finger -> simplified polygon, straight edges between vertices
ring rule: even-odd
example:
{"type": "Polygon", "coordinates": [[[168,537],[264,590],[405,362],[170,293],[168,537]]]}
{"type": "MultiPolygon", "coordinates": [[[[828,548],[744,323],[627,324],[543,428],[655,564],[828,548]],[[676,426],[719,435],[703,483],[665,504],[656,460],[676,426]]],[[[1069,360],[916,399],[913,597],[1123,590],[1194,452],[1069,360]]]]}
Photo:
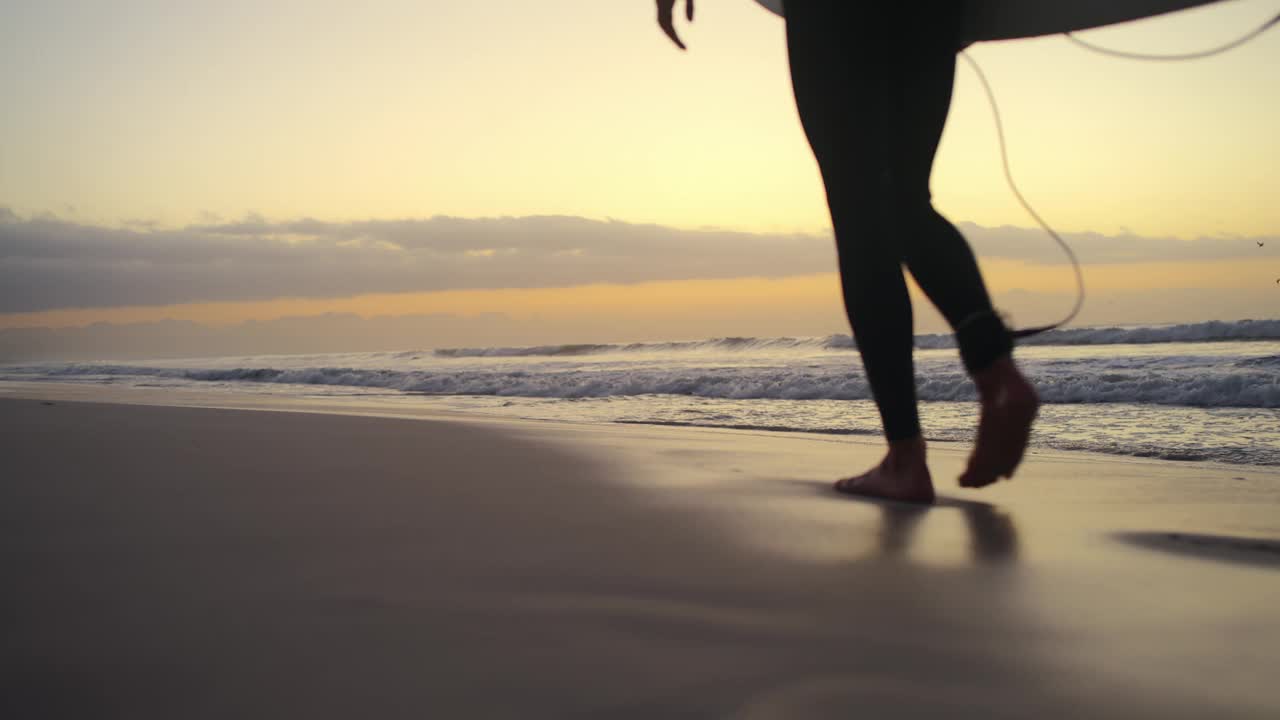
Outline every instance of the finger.
{"type": "Polygon", "coordinates": [[[687,49],[679,38],[675,30],[672,9],[670,5],[665,4],[659,8],[658,23],[666,35],[682,50],[687,49]]]}

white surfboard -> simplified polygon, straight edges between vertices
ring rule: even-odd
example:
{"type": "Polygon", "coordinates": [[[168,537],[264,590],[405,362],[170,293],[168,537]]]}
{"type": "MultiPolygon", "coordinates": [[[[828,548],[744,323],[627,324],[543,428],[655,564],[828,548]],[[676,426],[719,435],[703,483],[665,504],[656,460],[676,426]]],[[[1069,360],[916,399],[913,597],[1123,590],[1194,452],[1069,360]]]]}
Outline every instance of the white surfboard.
{"type": "MultiPolygon", "coordinates": [[[[1220,1],[1216,0],[968,0],[966,10],[962,37],[967,42],[1013,39],[1077,31],[1154,16],[1220,1]]],[[[783,0],[756,0],[760,4],[776,14],[783,15],[783,0]]],[[[927,21],[927,10],[922,8],[923,21],[927,21]]]]}

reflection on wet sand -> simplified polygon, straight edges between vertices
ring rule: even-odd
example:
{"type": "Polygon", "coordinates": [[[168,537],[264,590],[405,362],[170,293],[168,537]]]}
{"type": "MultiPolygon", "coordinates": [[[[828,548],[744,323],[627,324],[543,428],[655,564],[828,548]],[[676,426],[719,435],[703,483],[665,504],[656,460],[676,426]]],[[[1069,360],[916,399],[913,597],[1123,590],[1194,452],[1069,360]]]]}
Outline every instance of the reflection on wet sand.
{"type": "Polygon", "coordinates": [[[879,552],[882,557],[902,557],[906,555],[920,526],[926,517],[943,510],[959,510],[967,526],[970,545],[970,559],[972,563],[985,565],[1008,563],[1016,561],[1018,548],[1016,526],[1010,514],[989,503],[940,497],[933,506],[928,506],[853,497],[852,501],[876,505],[881,510],[881,519],[879,552]]]}

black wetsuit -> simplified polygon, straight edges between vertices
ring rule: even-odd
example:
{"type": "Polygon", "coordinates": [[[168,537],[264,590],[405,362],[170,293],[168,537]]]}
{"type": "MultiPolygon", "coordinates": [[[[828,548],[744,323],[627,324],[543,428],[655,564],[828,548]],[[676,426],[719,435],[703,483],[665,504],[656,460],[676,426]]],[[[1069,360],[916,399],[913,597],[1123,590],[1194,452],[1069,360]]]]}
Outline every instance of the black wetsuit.
{"type": "Polygon", "coordinates": [[[959,34],[960,1],[929,4],[843,0],[788,0],[786,7],[788,45],[794,91],[802,123],[824,179],[836,241],[846,311],[889,442],[920,435],[914,382],[912,309],[902,269],[904,264],[956,332],[964,364],[972,375],[1012,350],[1011,335],[995,312],[972,253],[961,233],[932,207],[929,183],[931,168],[950,104],[959,34]]]}

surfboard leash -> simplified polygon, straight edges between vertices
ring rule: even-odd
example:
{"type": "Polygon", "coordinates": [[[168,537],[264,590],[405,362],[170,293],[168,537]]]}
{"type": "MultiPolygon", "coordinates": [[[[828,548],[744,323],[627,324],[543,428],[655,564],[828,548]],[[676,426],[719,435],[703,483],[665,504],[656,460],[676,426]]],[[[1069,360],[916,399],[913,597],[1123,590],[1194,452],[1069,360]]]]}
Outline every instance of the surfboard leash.
{"type": "Polygon", "coordinates": [[[985,74],[967,51],[962,51],[960,55],[974,71],[979,79],[988,99],[993,115],[998,139],[1003,170],[1007,185],[1021,206],[1047,234],[1053,238],[1070,260],[1075,276],[1077,295],[1074,306],[1065,318],[1052,324],[1012,330],[1011,334],[1016,339],[1028,337],[1061,327],[1069,323],[1076,317],[1083,306],[1086,294],[1082,270],[1073,250],[1047,222],[1043,220],[1021,193],[1011,172],[1002,120],[994,94],[985,74]]]}
{"type": "MultiPolygon", "coordinates": [[[[1044,231],[1053,238],[1070,260],[1076,281],[1077,298],[1071,311],[1061,320],[1045,325],[1012,330],[1011,335],[1016,339],[1025,338],[1060,328],[1075,319],[1085,303],[1086,292],[1081,266],[1075,253],[1061,237],[1035,210],[1020,191],[1011,171],[1002,120],[994,93],[983,71],[967,51],[960,51],[960,55],[975,72],[986,94],[993,116],[999,144],[1003,170],[1007,185],[1019,203],[1044,231]]],[[[1234,49],[1254,39],[1272,27],[1280,23],[1280,13],[1249,33],[1229,43],[1207,50],[1182,54],[1162,55],[1126,52],[1094,45],[1079,39],[1072,33],[1063,33],[1068,40],[1085,49],[1102,54],[1127,59],[1150,61],[1181,61],[1205,58],[1234,49]]]]}
{"type": "Polygon", "coordinates": [[[1206,50],[1188,53],[1174,54],[1157,54],[1137,53],[1113,49],[1093,44],[1080,39],[1073,33],[1068,32],[1063,34],[1066,39],[1078,46],[1096,53],[1126,59],[1148,61],[1181,61],[1207,58],[1236,48],[1249,42],[1280,22],[1280,13],[1248,34],[1228,43],[1206,50]]]}

